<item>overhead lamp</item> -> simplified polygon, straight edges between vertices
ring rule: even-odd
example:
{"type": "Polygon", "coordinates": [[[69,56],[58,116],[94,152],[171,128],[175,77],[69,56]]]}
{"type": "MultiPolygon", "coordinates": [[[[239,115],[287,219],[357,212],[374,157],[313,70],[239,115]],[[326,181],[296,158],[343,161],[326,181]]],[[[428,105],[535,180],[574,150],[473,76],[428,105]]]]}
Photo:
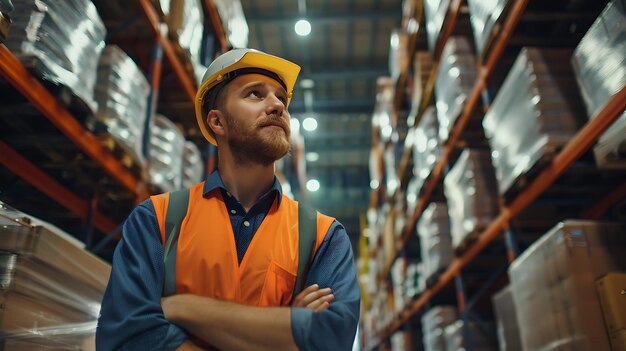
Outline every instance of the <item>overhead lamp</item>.
{"type": "Polygon", "coordinates": [[[311,25],[306,19],[302,19],[298,21],[297,21],[295,25],[295,32],[300,36],[307,36],[310,34],[311,30],[311,25]]]}
{"type": "Polygon", "coordinates": [[[316,130],[318,126],[317,120],[315,118],[311,117],[308,117],[303,120],[302,125],[305,130],[310,132],[316,130]]]}
{"type": "Polygon", "coordinates": [[[307,152],[305,156],[306,161],[311,162],[317,162],[319,159],[319,153],[315,152],[307,152]]]}
{"type": "Polygon", "coordinates": [[[320,188],[320,184],[318,180],[314,179],[311,179],[307,181],[306,186],[307,190],[311,192],[315,192],[319,190],[320,188]]]}

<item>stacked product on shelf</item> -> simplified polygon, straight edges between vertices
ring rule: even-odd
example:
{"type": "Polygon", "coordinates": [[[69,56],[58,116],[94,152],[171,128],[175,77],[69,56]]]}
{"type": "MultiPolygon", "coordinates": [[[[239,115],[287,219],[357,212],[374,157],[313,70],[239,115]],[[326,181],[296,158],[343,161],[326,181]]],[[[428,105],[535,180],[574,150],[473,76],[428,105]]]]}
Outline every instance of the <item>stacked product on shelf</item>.
{"type": "Polygon", "coordinates": [[[391,81],[396,84],[401,74],[407,73],[409,68],[409,55],[408,51],[409,35],[401,29],[394,29],[391,33],[389,56],[389,71],[391,74],[391,81]]]}
{"type": "Polygon", "coordinates": [[[390,339],[391,343],[391,351],[404,351],[413,350],[417,348],[413,343],[413,331],[397,331],[392,335],[390,339]]]}
{"type": "Polygon", "coordinates": [[[496,179],[488,150],[472,149],[465,149],[444,179],[444,192],[448,202],[452,240],[455,250],[462,251],[477,235],[481,233],[499,212],[496,179]]]}
{"type": "Polygon", "coordinates": [[[417,127],[415,128],[413,136],[413,148],[412,152],[414,168],[413,169],[416,184],[414,185],[417,189],[418,197],[427,178],[428,178],[441,154],[442,144],[439,134],[439,128],[436,111],[434,107],[430,106],[425,111],[417,127]]]}
{"type": "Polygon", "coordinates": [[[233,48],[244,48],[248,47],[248,43],[249,29],[240,0],[215,0],[214,2],[217,8],[227,39],[233,48]]]}
{"type": "Polygon", "coordinates": [[[423,262],[412,262],[407,265],[406,272],[406,279],[404,283],[405,286],[404,289],[408,301],[410,301],[414,298],[422,294],[426,289],[425,282],[422,278],[423,272],[423,262]]]}
{"type": "Polygon", "coordinates": [[[413,77],[413,90],[411,100],[411,108],[407,120],[408,126],[412,127],[420,123],[416,120],[419,110],[419,108],[422,102],[426,88],[433,66],[433,58],[431,53],[427,51],[419,51],[415,53],[415,57],[413,67],[414,72],[413,77]]]}
{"type": "Polygon", "coordinates": [[[435,88],[437,114],[439,122],[439,131],[441,140],[446,141],[457,119],[461,115],[464,104],[470,94],[476,79],[476,62],[469,41],[464,37],[457,36],[451,38],[447,41],[442,53],[442,58],[438,70],[435,88]]]}
{"type": "Polygon", "coordinates": [[[447,350],[445,331],[446,327],[454,323],[458,319],[456,307],[443,305],[431,308],[423,314],[422,319],[423,346],[425,351],[443,351],[447,350]]]}
{"type": "Polygon", "coordinates": [[[603,311],[604,319],[609,333],[611,345],[613,350],[626,350],[626,273],[622,272],[610,272],[595,282],[603,311]]]}
{"type": "Polygon", "coordinates": [[[98,68],[98,77],[95,89],[95,99],[98,104],[98,112],[87,121],[87,126],[96,133],[108,133],[140,164],[144,164],[143,143],[146,119],[149,106],[148,97],[150,93],[150,86],[144,75],[133,60],[122,50],[114,44],[106,47],[101,56],[98,68]]]}
{"type": "Polygon", "coordinates": [[[484,57],[484,50],[489,47],[490,41],[494,35],[493,30],[495,25],[500,19],[510,0],[469,0],[467,1],[470,13],[470,20],[478,53],[484,57]]]}
{"type": "Polygon", "coordinates": [[[392,136],[397,124],[397,113],[393,105],[394,93],[394,86],[390,77],[379,77],[377,80],[377,88],[376,99],[372,121],[373,128],[382,143],[387,143],[392,141],[392,136]]]}
{"type": "Polygon", "coordinates": [[[478,327],[477,323],[471,320],[468,322],[466,327],[463,320],[457,320],[457,321],[445,327],[445,342],[446,346],[445,351],[471,350],[476,351],[495,351],[490,339],[491,336],[486,335],[487,330],[482,330],[478,327]]]}
{"type": "Polygon", "coordinates": [[[496,174],[500,194],[505,194],[515,183],[517,179],[530,171],[535,165],[552,157],[577,133],[583,121],[582,107],[570,65],[562,64],[571,57],[571,51],[566,49],[551,49],[523,48],[517,58],[484,118],[483,125],[492,150],[492,159],[496,174]]]}
{"type": "Polygon", "coordinates": [[[0,42],[3,42],[8,36],[10,26],[11,22],[10,13],[14,10],[11,0],[0,0],[0,42]]]}
{"type": "Polygon", "coordinates": [[[427,42],[430,51],[434,52],[439,34],[443,26],[443,24],[451,2],[450,0],[425,0],[423,4],[424,8],[426,26],[427,42]]]}
{"type": "Polygon", "coordinates": [[[558,344],[560,350],[610,350],[609,335],[603,319],[602,310],[596,288],[596,281],[611,271],[626,271],[626,227],[622,224],[615,224],[575,220],[568,220],[557,225],[535,242],[510,265],[509,274],[523,348],[525,350],[547,350],[558,344]]]}
{"type": "Polygon", "coordinates": [[[14,0],[15,10],[11,15],[13,22],[9,39],[5,43],[8,49],[28,68],[38,77],[57,85],[66,87],[86,105],[91,112],[95,112],[97,108],[93,95],[96,78],[96,73],[99,57],[104,45],[106,30],[92,2],[88,0],[55,1],[51,0],[14,0]]]}
{"type": "Polygon", "coordinates": [[[151,130],[149,156],[149,166],[148,171],[149,183],[157,187],[160,192],[167,192],[177,190],[182,187],[182,173],[183,155],[185,140],[183,135],[180,130],[174,123],[164,116],[157,114],[151,130]]]}
{"type": "Polygon", "coordinates": [[[183,158],[182,183],[182,188],[189,188],[193,185],[201,181],[204,174],[204,164],[201,153],[197,146],[192,141],[186,141],[184,145],[183,158]]]}
{"type": "Polygon", "coordinates": [[[432,202],[424,211],[417,224],[417,231],[420,239],[421,255],[423,267],[423,279],[429,286],[436,281],[440,273],[444,271],[449,265],[454,257],[450,229],[448,207],[445,203],[432,202]]]}
{"type": "Polygon", "coordinates": [[[191,66],[187,66],[189,76],[194,78],[193,80],[196,84],[200,82],[206,70],[205,66],[201,64],[201,54],[204,24],[204,14],[202,6],[199,0],[171,0],[170,11],[167,20],[169,30],[169,34],[173,41],[177,43],[188,58],[191,66]]]}
{"type": "Polygon", "coordinates": [[[72,349],[95,350],[95,332],[102,297],[104,293],[110,272],[110,265],[85,250],[80,242],[61,230],[51,225],[12,208],[0,202],[0,253],[0,300],[2,307],[0,311],[0,328],[3,349],[11,350],[56,349],[72,349]]]}
{"type": "MultiPolygon", "coordinates": [[[[593,118],[611,97],[626,85],[626,25],[626,3],[622,0],[616,0],[609,3],[587,32],[575,50],[572,61],[577,80],[586,106],[589,118],[593,118]]],[[[626,168],[626,111],[604,133],[599,139],[594,151],[598,166],[605,168],[626,168]]]]}
{"type": "Polygon", "coordinates": [[[394,311],[397,313],[403,310],[406,305],[407,301],[404,282],[405,282],[406,278],[407,260],[403,257],[398,257],[394,262],[392,266],[390,271],[392,288],[394,301],[394,311]]]}
{"type": "Polygon", "coordinates": [[[493,295],[492,299],[494,310],[500,351],[522,351],[522,346],[520,336],[519,327],[517,319],[517,311],[513,299],[513,297],[510,285],[493,295]]]}

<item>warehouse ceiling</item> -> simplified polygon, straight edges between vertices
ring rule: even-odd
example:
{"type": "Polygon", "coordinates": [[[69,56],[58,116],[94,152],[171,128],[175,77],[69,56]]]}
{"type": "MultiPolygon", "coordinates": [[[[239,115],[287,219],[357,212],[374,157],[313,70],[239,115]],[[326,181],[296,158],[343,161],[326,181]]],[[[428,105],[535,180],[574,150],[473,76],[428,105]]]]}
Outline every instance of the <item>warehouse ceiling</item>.
{"type": "Polygon", "coordinates": [[[301,122],[308,117],[314,117],[318,122],[318,128],[310,133],[301,129],[305,142],[305,151],[309,159],[306,163],[307,179],[318,179],[321,187],[317,192],[307,192],[307,201],[322,211],[339,219],[346,227],[353,241],[359,236],[359,216],[366,212],[370,194],[368,162],[371,143],[371,115],[373,111],[376,93],[376,81],[379,76],[389,75],[388,61],[391,31],[400,26],[402,8],[400,0],[241,0],[249,29],[249,47],[288,59],[300,65],[302,69],[290,108],[291,116],[301,122]],[[295,34],[294,24],[303,17],[311,23],[311,34],[304,37],[295,34]],[[313,82],[312,87],[307,87],[306,82],[313,82]],[[319,157],[314,162],[316,153],[319,157]]]}

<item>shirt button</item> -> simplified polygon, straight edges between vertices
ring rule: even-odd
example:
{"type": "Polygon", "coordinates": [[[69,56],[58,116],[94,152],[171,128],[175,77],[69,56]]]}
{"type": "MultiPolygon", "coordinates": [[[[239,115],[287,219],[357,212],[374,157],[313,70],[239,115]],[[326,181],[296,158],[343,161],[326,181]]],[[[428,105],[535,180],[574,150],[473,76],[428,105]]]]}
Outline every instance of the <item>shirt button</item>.
{"type": "Polygon", "coordinates": [[[249,227],[250,225],[249,221],[244,221],[243,224],[245,227],[249,227]]]}
{"type": "Polygon", "coordinates": [[[231,214],[236,214],[236,210],[232,209],[234,210],[230,210],[231,214]]]}

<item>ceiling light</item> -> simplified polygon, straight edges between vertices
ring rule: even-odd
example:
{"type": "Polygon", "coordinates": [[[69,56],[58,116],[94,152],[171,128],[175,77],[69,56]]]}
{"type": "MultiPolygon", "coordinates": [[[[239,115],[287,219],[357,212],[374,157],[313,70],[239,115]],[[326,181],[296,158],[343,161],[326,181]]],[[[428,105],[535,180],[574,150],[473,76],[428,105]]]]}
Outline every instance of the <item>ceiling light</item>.
{"type": "Polygon", "coordinates": [[[320,188],[320,184],[318,180],[314,179],[311,179],[307,181],[306,186],[307,190],[311,192],[315,192],[319,190],[320,188]]]}
{"type": "Polygon", "coordinates": [[[319,154],[316,152],[309,152],[305,154],[306,161],[311,162],[315,162],[319,160],[319,154]]]}
{"type": "Polygon", "coordinates": [[[301,36],[306,36],[310,34],[311,30],[311,25],[307,20],[304,19],[298,20],[295,25],[295,33],[301,36]]]}
{"type": "Polygon", "coordinates": [[[298,119],[296,118],[291,118],[290,121],[290,127],[292,132],[298,132],[300,127],[300,123],[298,119]]]}
{"type": "Polygon", "coordinates": [[[314,81],[312,79],[306,78],[304,79],[302,79],[300,83],[301,88],[306,89],[310,89],[314,87],[315,85],[314,81]]]}
{"type": "Polygon", "coordinates": [[[315,118],[311,117],[306,117],[308,118],[305,118],[302,124],[303,128],[307,131],[313,131],[317,129],[318,124],[315,118]]]}

